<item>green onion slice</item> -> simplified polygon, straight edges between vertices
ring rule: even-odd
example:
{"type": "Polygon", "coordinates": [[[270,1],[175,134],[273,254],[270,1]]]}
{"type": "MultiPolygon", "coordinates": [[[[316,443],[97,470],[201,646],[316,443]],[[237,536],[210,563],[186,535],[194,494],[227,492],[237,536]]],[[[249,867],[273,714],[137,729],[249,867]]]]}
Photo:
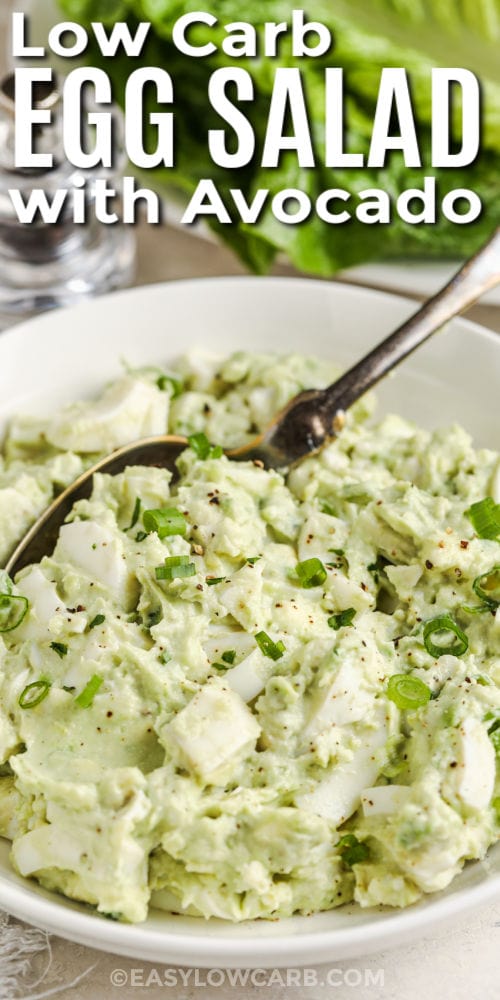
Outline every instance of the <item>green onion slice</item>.
{"type": "Polygon", "coordinates": [[[194,563],[190,562],[188,555],[167,557],[163,565],[155,568],[155,575],[157,580],[172,580],[175,578],[185,578],[195,575],[196,569],[194,563]]]}
{"type": "Polygon", "coordinates": [[[204,460],[211,458],[220,458],[223,454],[223,450],[221,446],[212,446],[206,436],[202,431],[189,436],[188,441],[189,445],[199,459],[204,460]]]}
{"type": "Polygon", "coordinates": [[[50,642],[50,648],[62,659],[67,655],[68,651],[68,647],[66,644],[57,642],[50,642]]]}
{"type": "Polygon", "coordinates": [[[213,662],[212,667],[220,671],[226,671],[235,664],[234,663],[236,656],[236,650],[227,650],[221,654],[221,662],[213,662]]]}
{"type": "Polygon", "coordinates": [[[491,614],[495,607],[496,606],[489,603],[481,603],[483,604],[473,606],[467,605],[462,605],[460,610],[468,614],[474,615],[479,614],[485,613],[487,612],[491,614]]]}
{"type": "Polygon", "coordinates": [[[6,633],[14,630],[20,626],[27,613],[29,605],[27,598],[9,593],[0,593],[0,633],[6,633]]]}
{"type": "Polygon", "coordinates": [[[40,704],[48,695],[50,688],[50,682],[44,679],[40,679],[27,685],[19,696],[18,703],[22,709],[30,709],[40,704]]]}
{"type": "Polygon", "coordinates": [[[134,528],[138,521],[140,514],[142,505],[141,500],[138,496],[135,502],[131,522],[127,527],[123,529],[126,532],[134,528]]]}
{"type": "Polygon", "coordinates": [[[75,699],[75,703],[82,708],[87,708],[91,706],[95,696],[103,683],[103,678],[95,673],[85,687],[75,699]]]}
{"type": "Polygon", "coordinates": [[[265,631],[259,631],[254,637],[257,644],[265,656],[275,661],[281,658],[285,650],[285,644],[280,640],[276,643],[271,639],[265,631]]]}
{"type": "Polygon", "coordinates": [[[326,569],[318,557],[312,557],[296,564],[296,572],[302,587],[307,589],[322,585],[325,581],[327,577],[326,569]]]}
{"type": "Polygon", "coordinates": [[[431,690],[420,678],[411,676],[404,674],[394,674],[389,680],[387,690],[387,696],[400,710],[409,710],[419,708],[428,702],[431,697],[431,690]]]}
{"type": "Polygon", "coordinates": [[[207,576],[205,579],[207,586],[213,586],[222,582],[225,582],[226,578],[227,577],[213,577],[207,576]]]}
{"type": "Polygon", "coordinates": [[[97,614],[94,618],[88,625],[88,629],[89,631],[99,626],[104,623],[105,619],[105,615],[101,614],[97,614]]]}
{"type": "Polygon", "coordinates": [[[461,656],[468,650],[468,639],[466,635],[458,626],[449,615],[444,614],[430,620],[424,624],[423,634],[424,644],[428,653],[437,658],[443,655],[461,656]],[[435,641],[430,636],[435,636],[435,641]]]}
{"type": "Polygon", "coordinates": [[[482,500],[473,504],[465,513],[471,522],[477,535],[481,538],[496,539],[500,533],[500,504],[496,503],[492,497],[487,497],[482,500]]]}
{"type": "Polygon", "coordinates": [[[157,387],[162,391],[169,391],[171,399],[175,399],[183,392],[184,386],[181,380],[168,375],[162,374],[157,380],[157,387]]]}
{"type": "Polygon", "coordinates": [[[168,507],[166,508],[145,510],[143,516],[143,521],[144,527],[148,533],[156,532],[160,539],[170,536],[178,535],[185,536],[187,529],[187,523],[184,515],[176,508],[168,507]]]}
{"type": "Polygon", "coordinates": [[[344,834],[337,843],[337,847],[344,863],[350,867],[353,865],[366,860],[369,856],[369,850],[366,844],[359,841],[354,834],[344,834]]]}
{"type": "Polygon", "coordinates": [[[473,589],[476,594],[489,608],[496,607],[500,604],[500,565],[496,565],[490,570],[476,578],[473,583],[473,589]]]}
{"type": "Polygon", "coordinates": [[[356,610],[353,608],[349,608],[337,614],[334,614],[328,618],[328,623],[329,627],[335,630],[338,630],[343,627],[352,626],[353,620],[356,614],[356,610]]]}

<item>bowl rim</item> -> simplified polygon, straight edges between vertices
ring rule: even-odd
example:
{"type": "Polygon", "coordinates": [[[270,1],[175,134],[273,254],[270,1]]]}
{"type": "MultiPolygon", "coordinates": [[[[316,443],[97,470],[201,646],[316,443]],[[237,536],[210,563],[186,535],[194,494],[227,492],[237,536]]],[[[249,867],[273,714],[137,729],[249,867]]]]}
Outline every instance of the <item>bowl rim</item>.
{"type": "MultiPolygon", "coordinates": [[[[260,933],[244,936],[226,934],[224,921],[212,921],[221,927],[214,936],[203,934],[201,922],[199,932],[184,934],[180,923],[178,932],[158,929],[154,926],[113,923],[62,896],[48,899],[28,880],[22,881],[16,876],[6,878],[0,871],[1,905],[14,915],[70,940],[108,952],[150,960],[175,961],[207,968],[261,967],[266,968],[289,964],[291,958],[296,966],[337,958],[352,957],[412,941],[417,932],[420,937],[438,924],[449,923],[476,907],[500,896],[500,874],[489,874],[483,882],[458,888],[449,895],[435,894],[427,896],[418,904],[399,911],[390,911],[386,920],[328,929],[292,930],[280,936],[266,936],[262,931],[266,921],[257,921],[260,933]]],[[[240,275],[183,279],[138,286],[79,303],[57,313],[70,320],[75,313],[97,315],[104,299],[124,308],[131,297],[155,295],[160,299],[172,291],[197,291],[209,286],[260,287],[264,281],[270,288],[320,289],[328,295],[349,293],[368,302],[377,299],[381,309],[388,301],[418,308],[418,302],[403,295],[343,281],[291,276],[264,277],[240,275]]],[[[31,336],[36,327],[50,326],[54,313],[44,313],[9,329],[0,335],[0,358],[10,344],[31,336]]],[[[457,321],[466,329],[491,342],[500,352],[500,336],[482,325],[460,317],[457,321]]],[[[471,863],[488,868],[488,861],[471,863]]],[[[248,930],[252,921],[238,926],[248,930]]]]}

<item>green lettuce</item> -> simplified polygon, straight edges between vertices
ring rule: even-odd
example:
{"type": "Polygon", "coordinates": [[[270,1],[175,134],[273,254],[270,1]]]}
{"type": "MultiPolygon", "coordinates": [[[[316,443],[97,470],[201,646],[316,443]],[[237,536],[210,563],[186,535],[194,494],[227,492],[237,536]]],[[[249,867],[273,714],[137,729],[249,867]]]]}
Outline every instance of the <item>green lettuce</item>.
{"type": "MultiPolygon", "coordinates": [[[[304,79],[317,165],[315,169],[301,170],[292,154],[283,154],[278,169],[262,170],[258,153],[247,169],[228,171],[214,165],[208,156],[207,129],[222,126],[207,97],[209,75],[220,66],[234,64],[220,51],[207,59],[193,59],[178,53],[171,40],[172,25],[184,12],[201,9],[198,3],[181,0],[58,0],[66,15],[88,26],[93,19],[112,25],[116,20],[151,21],[153,28],[142,57],[143,64],[165,66],[173,77],[176,97],[176,169],[152,172],[150,185],[170,185],[189,196],[201,178],[212,178],[233,220],[231,225],[210,224],[234,248],[251,270],[266,272],[278,252],[284,252],[294,265],[308,273],[329,276],[339,269],[373,259],[451,257],[470,255],[500,221],[500,173],[497,166],[500,149],[500,0],[310,0],[306,8],[309,19],[318,19],[329,26],[335,38],[334,53],[322,58],[294,59],[286,38],[277,59],[238,60],[253,76],[256,98],[252,106],[244,105],[257,137],[257,150],[262,146],[274,71],[278,65],[299,65],[304,79]],[[407,225],[394,214],[390,225],[366,225],[354,219],[342,225],[329,225],[313,216],[305,222],[294,226],[278,223],[268,207],[254,226],[239,222],[228,191],[239,187],[249,201],[261,187],[274,193],[288,186],[302,189],[313,199],[323,190],[333,187],[344,188],[354,195],[364,188],[382,188],[395,199],[402,190],[422,186],[424,175],[435,175],[439,202],[449,190],[464,187],[476,190],[484,205],[481,217],[474,223],[459,226],[441,218],[433,225],[407,225]],[[385,168],[330,170],[324,164],[324,111],[323,82],[325,66],[333,64],[344,68],[347,109],[347,149],[367,153],[381,68],[385,66],[405,66],[409,71],[425,167],[407,170],[399,153],[392,153],[385,168]],[[481,80],[483,105],[482,152],[469,168],[432,170],[429,166],[431,105],[430,72],[433,66],[463,66],[475,71],[481,80]]],[[[202,7],[217,16],[220,26],[235,20],[250,21],[260,33],[266,21],[288,21],[295,4],[277,0],[213,0],[202,7]]],[[[118,100],[122,100],[127,77],[138,62],[119,55],[102,63],[113,79],[118,100]]],[[[216,42],[224,37],[223,28],[209,30],[207,37],[216,42]]],[[[100,64],[98,51],[90,52],[91,63],[100,64]]],[[[206,29],[198,27],[197,38],[202,42],[206,29]]]]}

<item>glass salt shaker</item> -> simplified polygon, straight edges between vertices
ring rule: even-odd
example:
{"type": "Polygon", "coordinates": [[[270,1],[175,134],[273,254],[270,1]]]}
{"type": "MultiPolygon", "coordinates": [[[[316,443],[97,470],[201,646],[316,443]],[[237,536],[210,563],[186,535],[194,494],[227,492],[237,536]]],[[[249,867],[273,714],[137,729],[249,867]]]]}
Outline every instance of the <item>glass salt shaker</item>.
{"type": "MultiPolygon", "coordinates": [[[[51,169],[16,168],[14,157],[14,77],[12,73],[0,82],[0,330],[21,320],[53,308],[72,304],[80,300],[128,285],[133,275],[135,259],[135,235],[131,227],[120,224],[105,225],[98,221],[92,211],[95,180],[105,177],[112,187],[120,179],[126,156],[118,150],[114,171],[77,171],[64,157],[57,82],[34,84],[34,107],[52,110],[51,126],[36,126],[37,152],[52,152],[55,163],[51,169]],[[63,189],[69,192],[58,220],[52,223],[41,221],[39,213],[31,223],[20,222],[8,190],[17,189],[26,204],[33,188],[42,188],[51,202],[56,190],[63,189]],[[77,189],[80,197],[83,184],[87,208],[85,224],[75,223],[73,217],[73,194],[77,189]]],[[[121,113],[117,108],[115,115],[119,125],[121,113]]]]}

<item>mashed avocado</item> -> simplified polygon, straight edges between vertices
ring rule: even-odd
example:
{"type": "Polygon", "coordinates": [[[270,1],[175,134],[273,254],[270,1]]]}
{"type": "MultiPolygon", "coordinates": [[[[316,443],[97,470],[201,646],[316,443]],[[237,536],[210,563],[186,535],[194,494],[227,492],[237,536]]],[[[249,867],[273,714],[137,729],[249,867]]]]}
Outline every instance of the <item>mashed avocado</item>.
{"type": "Polygon", "coordinates": [[[22,571],[14,583],[0,573],[0,835],[12,840],[12,863],[18,872],[120,920],[144,921],[150,903],[166,910],[236,920],[325,910],[355,899],[362,905],[404,906],[447,885],[469,859],[482,858],[499,833],[500,798],[495,765],[500,742],[500,494],[498,455],[476,450],[459,426],[429,433],[393,415],[370,427],[366,401],[354,408],[338,440],[285,475],[248,463],[231,463],[207,442],[230,447],[251,438],[296,391],[330,382],[336,371],[323,361],[237,354],[221,362],[197,357],[181,361],[172,372],[130,371],[94,401],[75,404],[47,419],[15,418],[0,457],[0,560],[57,492],[100,454],[136,437],[170,431],[195,436],[179,460],[176,482],[165,470],[134,467],[115,477],[96,475],[91,500],[76,503],[51,556],[22,571]]]}

